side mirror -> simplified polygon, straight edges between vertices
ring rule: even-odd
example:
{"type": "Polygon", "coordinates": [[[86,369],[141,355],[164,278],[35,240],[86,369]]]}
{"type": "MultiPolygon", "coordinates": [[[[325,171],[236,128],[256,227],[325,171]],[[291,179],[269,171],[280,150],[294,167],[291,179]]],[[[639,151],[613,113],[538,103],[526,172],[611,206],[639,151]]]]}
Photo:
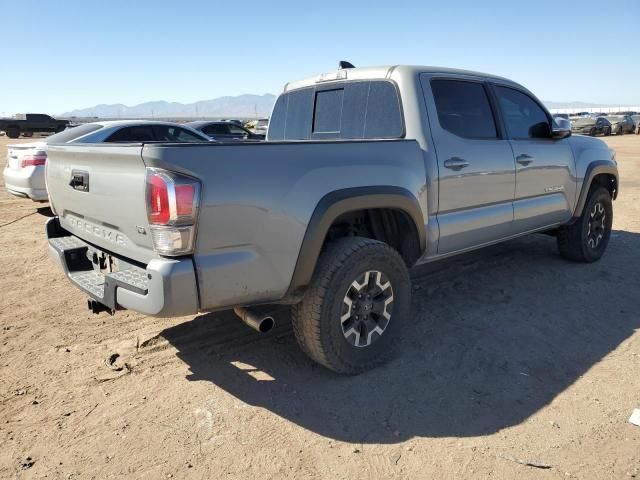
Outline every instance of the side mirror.
{"type": "Polygon", "coordinates": [[[552,124],[551,131],[551,139],[562,139],[571,136],[571,123],[569,120],[562,118],[555,118],[552,124]]]}

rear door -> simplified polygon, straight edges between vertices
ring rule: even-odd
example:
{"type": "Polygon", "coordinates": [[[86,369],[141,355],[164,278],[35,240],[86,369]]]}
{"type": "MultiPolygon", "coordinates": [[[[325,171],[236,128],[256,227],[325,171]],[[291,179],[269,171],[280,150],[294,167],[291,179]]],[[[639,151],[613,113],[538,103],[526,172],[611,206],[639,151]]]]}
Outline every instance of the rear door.
{"type": "Polygon", "coordinates": [[[440,233],[437,254],[444,254],[480,245],[506,237],[510,234],[513,217],[513,203],[515,184],[515,166],[511,147],[501,131],[490,103],[488,87],[481,79],[465,76],[444,77],[422,74],[421,81],[427,107],[432,136],[438,160],[439,186],[438,212],[437,217],[440,233]]]}
{"type": "Polygon", "coordinates": [[[550,139],[552,119],[537,101],[526,92],[510,86],[494,85],[495,93],[516,162],[516,186],[514,204],[514,233],[520,233],[565,222],[571,218],[576,196],[575,163],[570,145],[567,139],[550,139]]]}

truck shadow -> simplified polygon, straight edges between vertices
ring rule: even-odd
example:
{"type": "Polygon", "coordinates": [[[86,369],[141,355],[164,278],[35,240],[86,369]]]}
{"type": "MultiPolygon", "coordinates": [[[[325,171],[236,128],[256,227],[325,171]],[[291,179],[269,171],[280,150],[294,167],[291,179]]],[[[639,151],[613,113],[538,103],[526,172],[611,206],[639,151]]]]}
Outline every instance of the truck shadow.
{"type": "Polygon", "coordinates": [[[191,321],[165,330],[162,334],[178,351],[178,355],[190,368],[189,380],[211,382],[247,404],[266,409],[302,427],[329,438],[356,443],[394,443],[416,436],[446,437],[487,435],[521,422],[546,405],[640,328],[640,276],[640,257],[630,253],[640,251],[640,234],[615,230],[607,253],[601,261],[591,265],[567,263],[557,255],[554,239],[539,234],[414,271],[414,302],[411,321],[405,328],[400,354],[392,363],[354,378],[336,375],[313,363],[298,349],[290,329],[288,309],[280,307],[273,311],[280,326],[267,335],[254,334],[230,312],[201,315],[191,321]]]}

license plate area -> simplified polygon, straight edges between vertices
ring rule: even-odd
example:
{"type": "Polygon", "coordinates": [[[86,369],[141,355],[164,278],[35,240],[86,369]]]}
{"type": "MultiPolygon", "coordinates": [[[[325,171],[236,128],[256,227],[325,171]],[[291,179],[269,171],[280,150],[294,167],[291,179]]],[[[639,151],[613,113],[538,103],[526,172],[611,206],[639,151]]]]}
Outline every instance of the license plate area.
{"type": "Polygon", "coordinates": [[[92,264],[95,271],[104,275],[120,271],[118,258],[105,252],[91,247],[87,248],[87,258],[92,264]]]}

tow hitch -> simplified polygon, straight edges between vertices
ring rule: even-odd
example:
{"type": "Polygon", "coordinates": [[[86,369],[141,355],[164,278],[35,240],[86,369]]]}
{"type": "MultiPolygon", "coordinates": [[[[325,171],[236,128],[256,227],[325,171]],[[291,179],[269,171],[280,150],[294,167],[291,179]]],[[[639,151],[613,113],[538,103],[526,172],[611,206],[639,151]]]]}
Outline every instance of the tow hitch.
{"type": "Polygon", "coordinates": [[[97,314],[107,311],[110,315],[114,315],[115,311],[109,307],[93,299],[88,299],[88,308],[92,313],[97,314]]]}

